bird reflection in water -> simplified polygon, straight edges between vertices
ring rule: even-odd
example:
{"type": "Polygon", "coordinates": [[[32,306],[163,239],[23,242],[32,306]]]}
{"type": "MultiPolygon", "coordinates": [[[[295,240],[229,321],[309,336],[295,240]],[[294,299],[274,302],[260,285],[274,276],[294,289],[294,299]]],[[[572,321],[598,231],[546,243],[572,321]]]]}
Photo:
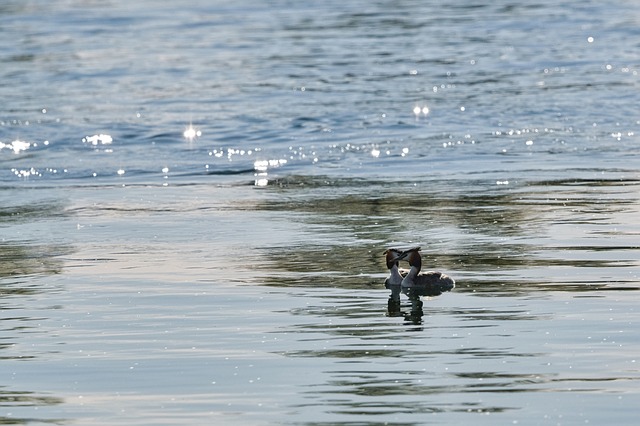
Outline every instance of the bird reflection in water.
{"type": "Polygon", "coordinates": [[[385,251],[387,267],[391,274],[385,281],[385,287],[391,291],[388,303],[388,315],[393,317],[404,316],[406,320],[415,323],[420,323],[423,315],[423,307],[422,296],[431,297],[438,296],[445,292],[451,291],[455,286],[455,281],[447,275],[437,271],[421,272],[422,260],[420,253],[420,247],[415,247],[407,250],[389,249],[385,251]],[[411,310],[408,314],[401,312],[401,293],[405,294],[411,302],[411,310]],[[410,268],[409,270],[399,268],[399,263],[402,259],[408,261],[410,268]]]}

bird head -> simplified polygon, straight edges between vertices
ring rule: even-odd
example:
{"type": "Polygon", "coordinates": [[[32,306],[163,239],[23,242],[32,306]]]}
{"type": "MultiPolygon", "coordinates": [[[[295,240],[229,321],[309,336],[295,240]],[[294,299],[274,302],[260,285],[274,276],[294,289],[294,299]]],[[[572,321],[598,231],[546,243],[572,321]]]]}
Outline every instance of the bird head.
{"type": "Polygon", "coordinates": [[[401,250],[393,248],[389,249],[385,251],[387,267],[390,270],[394,265],[398,265],[399,261],[403,260],[407,260],[413,253],[418,253],[421,247],[414,247],[407,250],[401,250]]]}
{"type": "Polygon", "coordinates": [[[407,259],[411,267],[416,267],[420,272],[421,268],[421,256],[419,252],[419,247],[418,250],[411,250],[408,254],[407,259]]]}
{"type": "Polygon", "coordinates": [[[387,268],[390,269],[394,266],[398,266],[399,261],[403,259],[403,252],[397,249],[392,248],[385,251],[387,268]]]}

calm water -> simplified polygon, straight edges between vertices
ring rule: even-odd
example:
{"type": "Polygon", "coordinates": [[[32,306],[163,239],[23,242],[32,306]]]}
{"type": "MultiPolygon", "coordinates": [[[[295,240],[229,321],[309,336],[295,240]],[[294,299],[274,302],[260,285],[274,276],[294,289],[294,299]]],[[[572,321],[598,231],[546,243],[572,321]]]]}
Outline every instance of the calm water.
{"type": "MultiPolygon", "coordinates": [[[[640,116],[639,7],[635,2],[549,1],[528,2],[396,1],[253,2],[77,0],[2,2],[0,15],[0,424],[252,425],[636,424],[640,389],[640,116]],[[455,277],[455,291],[424,301],[423,317],[388,315],[383,250],[393,245],[422,245],[426,265],[455,277]]],[[[403,295],[403,314],[412,307],[403,295]]]]}

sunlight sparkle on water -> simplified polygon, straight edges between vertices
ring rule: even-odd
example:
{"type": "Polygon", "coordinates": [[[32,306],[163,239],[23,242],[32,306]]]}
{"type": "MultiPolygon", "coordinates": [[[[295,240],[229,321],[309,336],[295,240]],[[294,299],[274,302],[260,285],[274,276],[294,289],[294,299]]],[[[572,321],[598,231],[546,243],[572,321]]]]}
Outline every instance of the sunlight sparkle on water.
{"type": "Polygon", "coordinates": [[[254,174],[255,178],[254,185],[263,187],[268,185],[269,180],[267,171],[271,168],[277,168],[287,163],[287,159],[274,159],[270,160],[258,160],[254,162],[254,170],[257,172],[254,174]]]}
{"type": "Polygon", "coordinates": [[[96,134],[98,135],[89,136],[85,136],[82,140],[83,143],[88,143],[94,146],[101,145],[107,145],[112,143],[113,139],[111,135],[105,134],[96,134]]]}
{"type": "Polygon", "coordinates": [[[14,168],[10,170],[17,176],[23,178],[27,178],[31,176],[42,176],[42,174],[37,170],[33,168],[27,169],[16,169],[14,168]]]}
{"type": "Polygon", "coordinates": [[[0,142],[0,150],[4,149],[5,148],[12,150],[15,154],[17,154],[22,151],[29,149],[31,145],[29,142],[17,140],[14,140],[14,141],[8,144],[3,144],[5,143],[0,142]]]}
{"type": "Polygon", "coordinates": [[[425,116],[429,114],[430,110],[426,105],[424,106],[416,106],[413,108],[413,112],[416,117],[420,117],[418,116],[423,115],[425,116]]]}
{"type": "Polygon", "coordinates": [[[184,130],[183,134],[184,138],[190,141],[202,135],[202,132],[198,129],[194,128],[191,124],[184,130]]]}
{"type": "Polygon", "coordinates": [[[287,163],[287,159],[275,159],[273,160],[258,160],[254,162],[254,169],[261,172],[266,171],[270,168],[274,168],[279,167],[287,163]]]}

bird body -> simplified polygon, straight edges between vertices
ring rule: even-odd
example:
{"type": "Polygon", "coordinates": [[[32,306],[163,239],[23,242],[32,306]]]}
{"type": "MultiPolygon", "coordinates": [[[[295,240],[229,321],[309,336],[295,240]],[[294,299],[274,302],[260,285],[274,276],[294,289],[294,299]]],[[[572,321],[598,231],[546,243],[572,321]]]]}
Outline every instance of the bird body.
{"type": "Polygon", "coordinates": [[[434,296],[439,295],[443,292],[450,291],[455,287],[455,281],[447,275],[437,271],[421,272],[422,263],[420,254],[417,250],[408,253],[407,258],[411,267],[408,273],[402,278],[401,285],[403,290],[412,288],[421,295],[430,296],[434,296]]]}

